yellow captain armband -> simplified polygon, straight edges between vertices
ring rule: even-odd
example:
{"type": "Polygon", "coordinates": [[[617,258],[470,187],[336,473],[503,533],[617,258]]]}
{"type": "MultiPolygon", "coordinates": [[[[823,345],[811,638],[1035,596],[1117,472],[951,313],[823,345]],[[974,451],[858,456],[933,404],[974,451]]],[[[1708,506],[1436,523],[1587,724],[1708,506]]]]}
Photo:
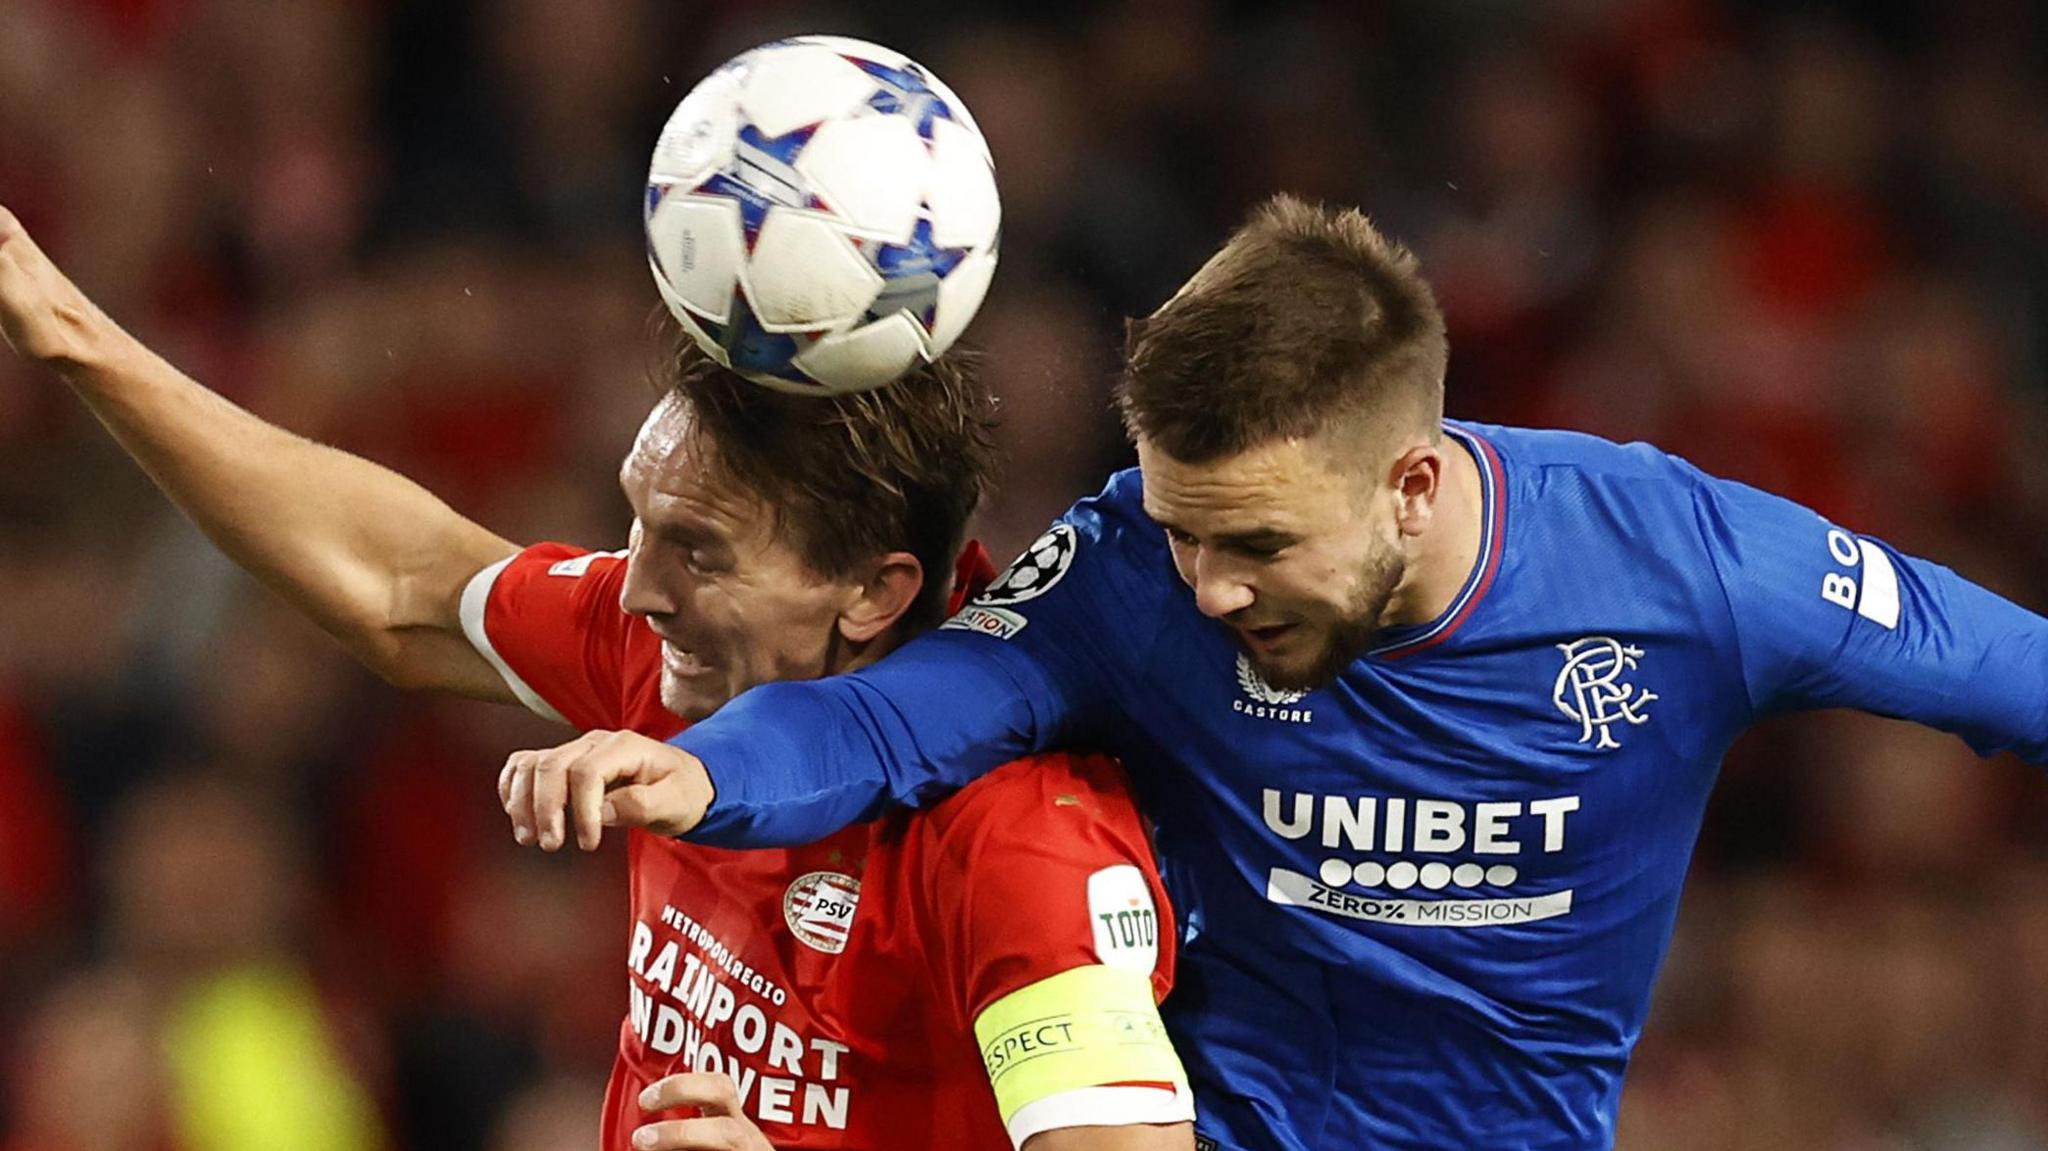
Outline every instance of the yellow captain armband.
{"type": "Polygon", "coordinates": [[[1071,969],[1017,990],[992,1004],[975,1020],[975,1033],[1004,1123],[1008,1126],[1021,1108],[1061,1093],[1112,1084],[1135,1083],[1172,1084],[1180,1098],[1188,1098],[1187,1078],[1166,1034],[1153,999],[1149,973],[1092,964],[1071,969]]]}

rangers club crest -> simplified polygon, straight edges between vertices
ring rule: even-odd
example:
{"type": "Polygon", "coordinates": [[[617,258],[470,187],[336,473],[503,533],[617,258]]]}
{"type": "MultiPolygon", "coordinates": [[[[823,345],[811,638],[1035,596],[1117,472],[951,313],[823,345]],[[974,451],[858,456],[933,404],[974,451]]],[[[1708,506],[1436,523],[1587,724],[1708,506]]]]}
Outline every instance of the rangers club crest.
{"type": "Polygon", "coordinates": [[[805,874],[794,881],[786,891],[783,906],[786,923],[799,941],[816,950],[830,954],[839,954],[845,949],[859,899],[861,882],[839,872],[819,871],[805,874]]]}
{"type": "Polygon", "coordinates": [[[1618,722],[1638,727],[1649,720],[1643,709],[1660,696],[1623,680],[1624,676],[1635,671],[1644,650],[1601,635],[1555,646],[1565,654],[1565,664],[1554,685],[1553,702],[1562,714],[1581,725],[1580,744],[1595,741],[1595,750],[1617,749],[1621,746],[1611,730],[1618,722]]]}

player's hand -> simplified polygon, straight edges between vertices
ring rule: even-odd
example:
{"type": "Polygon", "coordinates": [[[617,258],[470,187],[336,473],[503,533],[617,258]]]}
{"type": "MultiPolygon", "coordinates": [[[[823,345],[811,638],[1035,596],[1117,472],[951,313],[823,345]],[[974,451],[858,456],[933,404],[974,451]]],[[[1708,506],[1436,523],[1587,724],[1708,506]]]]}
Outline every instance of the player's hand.
{"type": "Polygon", "coordinates": [[[29,360],[61,369],[88,361],[113,326],[99,309],[62,274],[27,234],[13,214],[0,205],[0,334],[17,353],[29,360]]]}
{"type": "Polygon", "coordinates": [[[500,773],[499,794],[517,842],[552,852],[564,846],[571,825],[578,845],[587,851],[597,849],[605,826],[638,827],[672,837],[697,826],[714,795],[710,780],[701,762],[685,751],[631,732],[594,731],[550,750],[513,752],[500,773]]]}
{"type": "Polygon", "coordinates": [[[775,1151],[760,1131],[742,1112],[733,1081],[723,1073],[685,1073],[665,1077],[646,1088],[638,1100],[643,1111],[659,1112],[682,1108],[696,1108],[699,1118],[657,1121],[635,1129],[631,1144],[639,1151],[775,1151]]]}

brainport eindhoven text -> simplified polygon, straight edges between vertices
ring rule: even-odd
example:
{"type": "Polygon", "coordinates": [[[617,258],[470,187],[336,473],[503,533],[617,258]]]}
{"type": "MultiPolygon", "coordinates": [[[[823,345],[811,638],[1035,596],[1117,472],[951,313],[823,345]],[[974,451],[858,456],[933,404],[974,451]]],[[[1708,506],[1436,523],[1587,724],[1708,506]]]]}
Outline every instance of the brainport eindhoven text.
{"type": "Polygon", "coordinates": [[[737,960],[726,946],[683,912],[665,906],[661,924],[683,938],[669,937],[656,949],[657,931],[644,920],[635,924],[628,964],[636,978],[630,984],[630,1021],[633,1032],[655,1055],[680,1056],[680,1070],[727,1074],[734,1083],[741,1106],[748,1114],[765,1121],[845,1130],[851,1093],[842,1059],[851,1049],[847,1045],[817,1037],[806,1038],[771,1013],[788,998],[785,992],[737,960]],[[762,1002],[743,1001],[735,986],[762,1002]]]}

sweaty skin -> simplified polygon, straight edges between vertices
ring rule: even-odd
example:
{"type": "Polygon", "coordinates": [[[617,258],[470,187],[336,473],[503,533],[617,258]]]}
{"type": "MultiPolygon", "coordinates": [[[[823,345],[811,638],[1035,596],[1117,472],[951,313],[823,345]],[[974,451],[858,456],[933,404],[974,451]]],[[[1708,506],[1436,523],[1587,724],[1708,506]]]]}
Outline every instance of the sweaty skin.
{"type": "MultiPolygon", "coordinates": [[[[270,425],[187,377],[116,325],[54,266],[7,209],[0,207],[0,334],[20,356],[55,370],[166,495],[231,558],[314,620],[371,669],[395,685],[516,705],[516,694],[462,632],[460,597],[474,575],[520,550],[397,473],[270,425]]],[[[921,584],[923,573],[905,552],[882,555],[844,581],[792,580],[756,503],[711,490],[687,465],[685,423],[666,405],[649,418],[621,475],[635,514],[628,606],[666,641],[662,702],[677,714],[694,719],[751,684],[785,676],[851,670],[888,649],[883,638],[921,584]],[[824,651],[801,655],[795,636],[830,631],[824,651]]],[[[580,843],[594,848],[606,822],[662,828],[658,811],[684,812],[675,829],[694,823],[712,797],[707,779],[688,764],[650,763],[604,777],[622,785],[607,798],[584,771],[520,771],[518,755],[500,772],[500,802],[525,812],[514,819],[521,842],[560,848],[572,822],[580,843]]],[[[1079,1128],[1035,1134],[1025,1151],[1188,1151],[1194,1143],[1190,1124],[1079,1128]]],[[[653,1124],[637,1147],[773,1151],[734,1104],[725,1114],[653,1124]]],[[[629,734],[590,733],[565,748],[601,759],[667,747],[629,734]]],[[[672,1088],[716,1108],[733,1090],[725,1077],[681,1076],[698,1082],[672,1088]]]]}
{"type": "Polygon", "coordinates": [[[1305,439],[1274,440],[1220,460],[1191,464],[1177,460],[1141,437],[1137,443],[1147,514],[1166,531],[1178,575],[1194,591],[1200,611],[1230,626],[1264,679],[1275,686],[1307,690],[1327,681],[1390,627],[1425,622],[1436,617],[1460,590],[1477,553],[1481,527],[1477,463],[1453,441],[1401,444],[1384,469],[1339,467],[1330,462],[1355,456],[1332,441],[1342,429],[1305,439]]]}
{"type": "Polygon", "coordinates": [[[517,551],[514,545],[459,515],[425,489],[382,467],[267,424],[179,372],[112,322],[51,263],[6,209],[0,207],[0,332],[23,357],[54,369],[172,501],[231,558],[322,626],[374,672],[401,687],[438,689],[497,702],[517,702],[493,669],[464,640],[459,621],[460,592],[474,572],[517,551]]]}
{"type": "MultiPolygon", "coordinates": [[[[1282,441],[1207,465],[1183,465],[1139,442],[1140,460],[1161,478],[1146,484],[1147,513],[1165,526],[1179,577],[1193,589],[1202,611],[1231,625],[1266,680],[1277,686],[1319,682],[1334,661],[1340,667],[1387,627],[1426,621],[1445,609],[1469,574],[1479,549],[1481,506],[1477,463],[1462,446],[1409,445],[1387,468],[1385,481],[1361,498],[1356,477],[1321,464],[1318,447],[1306,441],[1282,441]],[[1357,502],[1365,502],[1374,532],[1349,531],[1357,502]],[[1389,587],[1371,576],[1390,569],[1401,577],[1389,587]]],[[[573,771],[574,810],[591,813],[608,789],[613,808],[598,822],[680,835],[695,827],[716,796],[711,777],[698,757],[671,745],[634,739],[596,749],[575,743],[544,751],[516,753],[506,769],[573,771]]],[[[516,836],[538,834],[530,812],[513,810],[516,836]]],[[[600,832],[580,821],[578,834],[594,844],[600,832]]]]}

